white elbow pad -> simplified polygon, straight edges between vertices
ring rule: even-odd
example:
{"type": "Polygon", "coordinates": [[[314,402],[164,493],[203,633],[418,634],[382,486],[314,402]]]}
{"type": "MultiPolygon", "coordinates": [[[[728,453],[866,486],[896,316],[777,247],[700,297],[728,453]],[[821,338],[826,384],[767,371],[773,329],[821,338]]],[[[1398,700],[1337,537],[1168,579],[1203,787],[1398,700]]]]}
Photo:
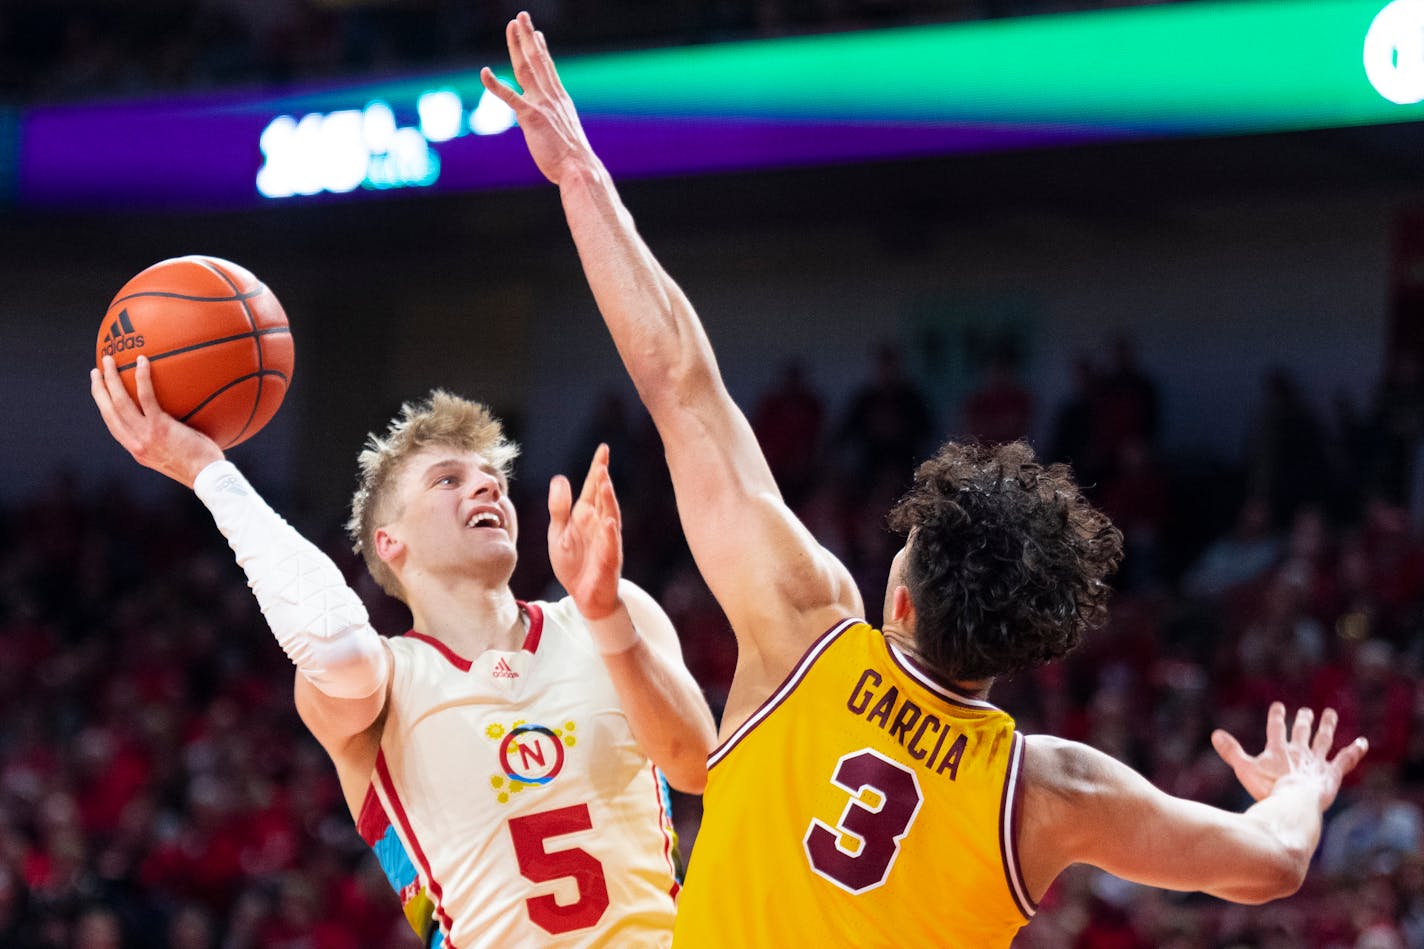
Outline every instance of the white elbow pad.
{"type": "Polygon", "coordinates": [[[194,491],[209,510],[244,571],[261,610],[277,640],[299,671],[322,692],[335,698],[364,698],[385,686],[390,658],[359,597],[349,588],[336,565],[322,551],[299,534],[259,496],[233,464],[224,460],[209,465],[195,478],[194,491]]]}

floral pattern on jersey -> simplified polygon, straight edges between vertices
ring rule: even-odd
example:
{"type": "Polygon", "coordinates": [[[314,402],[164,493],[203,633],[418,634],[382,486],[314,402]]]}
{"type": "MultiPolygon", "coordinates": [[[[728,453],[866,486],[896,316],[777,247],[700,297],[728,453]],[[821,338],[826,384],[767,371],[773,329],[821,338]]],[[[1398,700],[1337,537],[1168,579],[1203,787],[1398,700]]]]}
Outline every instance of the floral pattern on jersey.
{"type": "Polygon", "coordinates": [[[497,758],[502,772],[491,776],[490,785],[497,801],[502,804],[509,802],[513,796],[528,789],[548,785],[562,772],[565,762],[565,749],[576,746],[576,721],[570,720],[554,727],[518,720],[507,726],[497,722],[490,724],[485,731],[486,738],[497,743],[497,758]]]}

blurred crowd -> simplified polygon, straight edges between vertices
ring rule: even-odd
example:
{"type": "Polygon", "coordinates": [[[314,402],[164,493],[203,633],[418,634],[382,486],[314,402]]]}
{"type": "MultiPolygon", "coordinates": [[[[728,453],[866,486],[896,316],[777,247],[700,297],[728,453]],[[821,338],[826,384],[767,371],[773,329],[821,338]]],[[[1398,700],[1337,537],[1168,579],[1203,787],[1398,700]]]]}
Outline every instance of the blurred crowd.
{"type": "MultiPolygon", "coordinates": [[[[1002,439],[1042,432],[1040,454],[1074,464],[1096,500],[1122,524],[1129,549],[1109,622],[1065,662],[996,685],[992,697],[1026,728],[1085,741],[1127,761],[1167,791],[1238,810],[1251,803],[1207,742],[1212,727],[1228,728],[1252,751],[1263,741],[1265,706],[1274,699],[1340,710],[1340,739],[1366,734],[1372,750],[1328,814],[1323,845],[1302,894],[1260,909],[1133,886],[1077,868],[1052,887],[1020,947],[1223,949],[1417,949],[1424,946],[1424,692],[1421,685],[1424,545],[1410,473],[1424,421],[1424,389],[1411,362],[1397,358],[1370,406],[1316,408],[1284,369],[1263,379],[1251,436],[1238,461],[1206,476],[1197,461],[1162,458],[1158,385],[1124,338],[1078,360],[1078,388],[1044,417],[1010,357],[988,359],[961,405],[934,405],[893,345],[868,354],[864,383],[840,405],[829,405],[801,364],[787,363],[747,409],[790,504],[860,579],[873,622],[895,538],[882,519],[921,456],[945,435],[1002,439]]],[[[159,502],[138,502],[117,483],[94,495],[58,474],[45,492],[0,511],[0,945],[13,949],[370,949],[413,944],[386,880],[355,833],[328,760],[294,716],[290,665],[272,640],[228,550],[198,502],[176,487],[159,502]]],[[[679,627],[690,666],[719,710],[735,660],[733,639],[683,546],[660,449],[642,411],[611,392],[593,407],[565,470],[581,471],[596,441],[608,441],[625,514],[626,574],[655,593],[679,627]]],[[[529,599],[555,594],[542,542],[543,472],[520,471],[513,487],[526,520],[515,592],[529,599]]],[[[405,630],[404,609],[375,590],[335,525],[312,525],[283,510],[344,567],[383,634],[405,630]]],[[[700,800],[679,795],[674,806],[685,849],[695,845],[700,800]]]]}
{"type": "Polygon", "coordinates": [[[103,0],[7,0],[0,8],[0,103],[31,103],[239,86],[274,86],[301,80],[347,77],[369,78],[412,70],[477,68],[502,54],[504,24],[519,10],[528,9],[566,52],[651,46],[670,46],[759,37],[1133,5],[1157,0],[729,0],[654,2],[643,0],[205,0],[140,0],[124,4],[103,0]]]}
{"type": "MultiPolygon", "coordinates": [[[[1041,406],[1010,351],[984,359],[975,388],[957,405],[935,405],[900,349],[885,344],[866,358],[867,377],[843,404],[830,405],[799,362],[782,366],[747,410],[789,503],[860,581],[874,623],[889,561],[900,542],[882,522],[917,461],[945,435],[998,441],[1031,436],[1046,460],[1069,462],[1128,539],[1111,621],[1066,662],[997,685],[992,697],[1025,728],[1085,741],[1129,762],[1165,790],[1238,810],[1250,803],[1207,741],[1218,726],[1259,747],[1270,700],[1339,709],[1341,739],[1366,734],[1372,750],[1329,814],[1322,849],[1301,895],[1260,909],[1133,886],[1076,868],[1052,888],[1018,946],[1084,949],[1421,949],[1424,945],[1424,525],[1420,450],[1424,443],[1424,370],[1405,354],[1393,359],[1365,405],[1341,395],[1320,406],[1285,368],[1263,377],[1241,456],[1225,463],[1164,455],[1159,386],[1125,337],[1075,360],[1072,393],[1052,407],[1041,406]]],[[[140,503],[117,482],[94,494],[60,472],[43,493],[0,509],[0,946],[10,949],[356,949],[415,945],[384,876],[353,829],[328,759],[296,720],[290,671],[205,510],[185,491],[140,503]]],[[[569,50],[677,44],[1126,5],[1140,0],[578,0],[223,0],[138,2],[7,0],[0,8],[0,103],[44,102],[480,65],[499,52],[505,20],[525,8],[569,50]]],[[[690,666],[719,710],[735,663],[734,641],[682,544],[660,448],[642,412],[612,392],[597,405],[564,470],[581,472],[596,442],[608,441],[625,515],[626,574],[655,593],[679,627],[690,666]]],[[[539,518],[544,472],[522,472],[514,487],[527,520],[515,592],[530,599],[554,594],[539,518]]],[[[335,525],[302,523],[301,511],[283,510],[342,565],[384,634],[404,631],[404,610],[375,590],[335,525]]],[[[685,847],[695,845],[699,800],[679,796],[675,808],[685,847]]]]}

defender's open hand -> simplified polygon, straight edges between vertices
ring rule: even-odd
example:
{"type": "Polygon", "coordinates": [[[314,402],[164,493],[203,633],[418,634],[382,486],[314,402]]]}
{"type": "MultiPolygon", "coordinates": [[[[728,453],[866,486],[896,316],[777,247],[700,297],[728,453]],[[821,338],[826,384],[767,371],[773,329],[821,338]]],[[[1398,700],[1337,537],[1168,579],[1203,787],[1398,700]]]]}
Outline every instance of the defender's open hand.
{"type": "Polygon", "coordinates": [[[1368,748],[1367,739],[1359,737],[1330,758],[1338,717],[1334,709],[1328,707],[1321,716],[1319,726],[1312,739],[1313,710],[1304,707],[1298,710],[1293,727],[1287,735],[1285,705],[1275,701],[1268,711],[1266,746],[1259,755],[1247,755],[1238,741],[1220,728],[1212,733],[1212,741],[1217,752],[1232,768],[1245,789],[1258,801],[1270,794],[1277,782],[1284,779],[1309,782],[1317,791],[1322,812],[1334,801],[1342,780],[1362,759],[1368,748]]]}
{"type": "Polygon", "coordinates": [[[521,12],[507,26],[506,37],[515,79],[523,90],[521,94],[497,78],[488,67],[481,70],[481,80],[485,87],[513,109],[532,157],[541,172],[554,184],[559,185],[570,168],[577,164],[597,163],[574,106],[559,77],[542,33],[535,30],[528,12],[521,12]]]}

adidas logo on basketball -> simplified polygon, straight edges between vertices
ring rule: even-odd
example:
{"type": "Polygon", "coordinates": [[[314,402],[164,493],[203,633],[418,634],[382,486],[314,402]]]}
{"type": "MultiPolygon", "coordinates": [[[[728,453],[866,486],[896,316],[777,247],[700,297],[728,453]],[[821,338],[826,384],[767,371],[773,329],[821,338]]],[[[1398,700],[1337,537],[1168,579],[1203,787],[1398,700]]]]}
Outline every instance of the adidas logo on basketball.
{"type": "Polygon", "coordinates": [[[122,309],[118,316],[110,325],[108,331],[101,342],[101,355],[115,356],[122,351],[140,348],[144,346],[144,338],[141,334],[137,334],[126,309],[122,309]]]}
{"type": "Polygon", "coordinates": [[[494,678],[507,678],[511,679],[519,677],[519,674],[511,668],[505,659],[501,657],[495,665],[492,673],[494,678]]]}

